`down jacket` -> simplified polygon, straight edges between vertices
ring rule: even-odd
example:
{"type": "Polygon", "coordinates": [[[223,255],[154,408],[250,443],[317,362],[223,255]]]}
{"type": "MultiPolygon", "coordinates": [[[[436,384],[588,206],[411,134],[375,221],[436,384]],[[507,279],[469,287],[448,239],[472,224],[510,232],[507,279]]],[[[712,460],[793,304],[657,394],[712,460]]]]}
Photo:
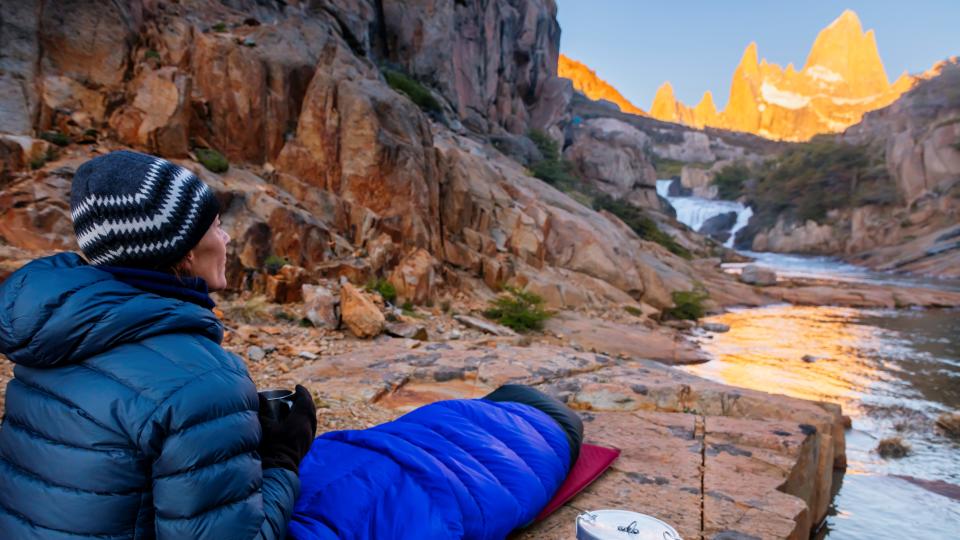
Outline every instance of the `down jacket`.
{"type": "Polygon", "coordinates": [[[257,449],[261,435],[256,390],[241,360],[221,349],[222,325],[210,310],[191,303],[143,292],[86,263],[76,254],[61,254],[34,261],[13,274],[0,287],[0,351],[15,363],[14,378],[7,386],[5,414],[0,431],[0,538],[21,540],[138,539],[282,539],[299,489],[296,474],[279,468],[262,471],[257,449]]]}
{"type": "Polygon", "coordinates": [[[481,400],[452,400],[426,405],[391,422],[360,431],[329,432],[316,439],[299,469],[303,487],[288,531],[296,540],[389,539],[447,540],[452,539],[488,540],[503,539],[514,529],[529,523],[550,500],[567,475],[573,450],[561,424],[537,408],[522,403],[481,400]]]}

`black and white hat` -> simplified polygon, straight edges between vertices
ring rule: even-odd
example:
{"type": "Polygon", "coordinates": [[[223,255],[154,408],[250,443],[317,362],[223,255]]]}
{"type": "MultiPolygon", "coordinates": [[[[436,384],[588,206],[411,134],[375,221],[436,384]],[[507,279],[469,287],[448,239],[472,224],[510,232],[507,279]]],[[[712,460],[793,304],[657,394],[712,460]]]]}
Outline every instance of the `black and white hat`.
{"type": "Polygon", "coordinates": [[[88,161],[78,168],[72,182],[71,207],[75,233],[81,250],[92,264],[167,270],[180,261],[202,238],[219,213],[219,205],[211,189],[189,170],[157,157],[130,151],[115,151],[88,161]]]}

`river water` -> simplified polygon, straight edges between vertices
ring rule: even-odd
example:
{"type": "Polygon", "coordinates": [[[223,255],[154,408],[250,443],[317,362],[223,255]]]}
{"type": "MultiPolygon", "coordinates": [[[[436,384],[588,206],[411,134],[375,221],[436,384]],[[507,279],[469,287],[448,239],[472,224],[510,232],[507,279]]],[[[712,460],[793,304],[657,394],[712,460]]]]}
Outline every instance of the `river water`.
{"type": "Polygon", "coordinates": [[[933,423],[940,413],[960,409],[960,312],[951,310],[871,310],[829,307],[777,306],[737,310],[708,319],[731,326],[729,333],[700,335],[699,342],[715,359],[709,363],[683,368],[694,374],[731,385],[838,403],[853,420],[846,439],[849,465],[822,535],[831,539],[896,538],[960,538],[960,501],[917,485],[915,479],[947,483],[932,487],[960,490],[960,445],[940,432],[933,423]],[[880,439],[900,435],[912,448],[911,454],[901,459],[884,459],[874,451],[880,439]],[[805,354],[818,358],[813,363],[802,360],[805,354]]]}
{"type": "MultiPolygon", "coordinates": [[[[960,310],[899,310],[777,305],[760,308],[737,309],[706,320],[728,324],[731,331],[720,334],[700,333],[696,339],[714,359],[708,363],[681,368],[691,373],[727,384],[803,398],[838,403],[853,421],[846,435],[848,466],[819,537],[834,540],[861,539],[960,539],[960,441],[950,439],[934,425],[940,413],[960,411],[960,310]],[[912,448],[907,458],[885,459],[874,451],[880,439],[899,436],[912,448]]],[[[780,276],[960,290],[960,284],[877,273],[829,258],[744,252],[759,264],[775,269],[780,276]]],[[[678,210],[678,219],[696,225],[711,215],[730,210],[730,202],[684,197],[667,197],[678,210]]],[[[725,270],[736,274],[743,265],[729,264],[725,270]]],[[[748,207],[737,210],[746,215],[748,207]]]]}

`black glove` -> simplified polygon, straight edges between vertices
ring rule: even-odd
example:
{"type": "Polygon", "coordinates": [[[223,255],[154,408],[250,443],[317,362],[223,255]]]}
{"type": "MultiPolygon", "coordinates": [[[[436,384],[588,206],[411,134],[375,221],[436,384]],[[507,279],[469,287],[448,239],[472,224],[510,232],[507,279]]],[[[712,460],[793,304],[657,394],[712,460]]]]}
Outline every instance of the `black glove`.
{"type": "Polygon", "coordinates": [[[260,394],[260,410],[259,417],[262,429],[262,436],[259,449],[263,469],[274,468],[284,468],[297,473],[300,462],[309,450],[315,436],[317,426],[316,409],[310,392],[301,385],[296,385],[292,408],[287,416],[281,420],[270,416],[267,412],[266,399],[260,394]]]}

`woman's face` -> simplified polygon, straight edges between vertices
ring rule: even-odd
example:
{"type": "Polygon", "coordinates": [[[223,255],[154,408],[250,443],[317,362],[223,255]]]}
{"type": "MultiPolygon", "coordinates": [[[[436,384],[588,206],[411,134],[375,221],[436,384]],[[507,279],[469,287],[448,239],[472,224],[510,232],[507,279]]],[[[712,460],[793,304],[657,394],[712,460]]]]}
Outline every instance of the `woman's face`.
{"type": "Polygon", "coordinates": [[[220,218],[218,215],[198,244],[189,253],[183,265],[183,269],[191,275],[205,279],[209,289],[213,291],[225,289],[227,285],[225,274],[226,254],[226,246],[230,239],[229,235],[221,228],[220,218]]]}

